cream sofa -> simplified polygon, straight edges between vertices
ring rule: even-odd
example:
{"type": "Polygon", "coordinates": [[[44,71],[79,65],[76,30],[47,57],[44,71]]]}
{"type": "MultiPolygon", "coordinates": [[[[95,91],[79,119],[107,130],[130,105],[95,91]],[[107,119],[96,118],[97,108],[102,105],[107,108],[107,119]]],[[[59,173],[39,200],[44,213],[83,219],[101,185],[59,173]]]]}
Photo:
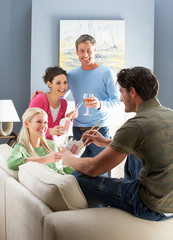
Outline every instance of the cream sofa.
{"type": "Polygon", "coordinates": [[[0,240],[78,240],[106,240],[104,239],[115,240],[172,240],[173,219],[160,222],[154,222],[139,219],[128,213],[119,209],[113,208],[88,208],[86,200],[80,189],[76,179],[70,175],[63,176],[55,173],[44,166],[36,163],[31,163],[23,164],[18,171],[10,171],[6,165],[6,161],[11,151],[11,147],[6,144],[1,144],[0,147],[0,240]]]}

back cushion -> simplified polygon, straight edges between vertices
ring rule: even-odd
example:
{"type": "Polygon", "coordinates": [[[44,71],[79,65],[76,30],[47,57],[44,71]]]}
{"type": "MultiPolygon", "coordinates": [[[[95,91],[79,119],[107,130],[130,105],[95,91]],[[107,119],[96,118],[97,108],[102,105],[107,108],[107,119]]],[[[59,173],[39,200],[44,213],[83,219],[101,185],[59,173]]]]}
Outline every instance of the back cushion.
{"type": "Polygon", "coordinates": [[[15,171],[8,169],[7,164],[7,160],[11,153],[12,149],[8,144],[0,144],[0,167],[11,176],[15,178],[17,181],[18,179],[18,171],[15,171]]]}
{"type": "Polygon", "coordinates": [[[81,190],[77,181],[74,176],[70,175],[62,175],[57,173],[45,166],[41,164],[34,162],[29,162],[20,166],[19,167],[19,180],[21,184],[22,184],[47,205],[54,211],[70,210],[77,209],[87,208],[87,202],[81,190]]]}

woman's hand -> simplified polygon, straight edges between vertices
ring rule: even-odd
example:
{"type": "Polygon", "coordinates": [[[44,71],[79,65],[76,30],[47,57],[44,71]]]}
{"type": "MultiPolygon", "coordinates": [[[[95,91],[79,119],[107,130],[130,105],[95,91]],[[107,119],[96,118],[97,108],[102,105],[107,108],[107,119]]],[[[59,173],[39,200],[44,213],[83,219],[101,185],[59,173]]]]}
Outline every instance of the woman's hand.
{"type": "Polygon", "coordinates": [[[78,110],[76,110],[69,112],[67,115],[68,118],[69,116],[70,120],[72,120],[78,117],[78,110]]]}
{"type": "Polygon", "coordinates": [[[58,162],[61,158],[61,152],[55,152],[48,154],[49,155],[39,157],[31,158],[27,158],[26,157],[25,162],[31,162],[29,161],[36,162],[37,162],[41,164],[53,163],[58,162]]]}
{"type": "Polygon", "coordinates": [[[64,133],[64,127],[59,125],[55,126],[54,128],[50,128],[49,131],[49,135],[63,135],[64,133]]]}
{"type": "Polygon", "coordinates": [[[61,158],[61,152],[54,152],[49,154],[45,156],[44,156],[46,163],[51,163],[58,162],[61,158]]]}

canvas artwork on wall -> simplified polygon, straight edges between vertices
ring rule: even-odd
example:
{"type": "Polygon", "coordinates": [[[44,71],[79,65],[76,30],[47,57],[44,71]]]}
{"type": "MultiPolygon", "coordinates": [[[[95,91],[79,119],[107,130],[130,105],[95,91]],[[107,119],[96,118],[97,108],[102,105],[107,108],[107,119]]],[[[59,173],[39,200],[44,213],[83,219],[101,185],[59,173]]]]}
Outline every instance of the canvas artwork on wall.
{"type": "Polygon", "coordinates": [[[93,36],[96,40],[96,51],[95,62],[111,67],[116,74],[120,69],[124,68],[125,62],[125,20],[60,20],[60,41],[59,54],[60,52],[59,61],[59,65],[67,71],[80,65],[80,63],[76,54],[75,42],[78,37],[83,34],[89,34],[93,36]]]}

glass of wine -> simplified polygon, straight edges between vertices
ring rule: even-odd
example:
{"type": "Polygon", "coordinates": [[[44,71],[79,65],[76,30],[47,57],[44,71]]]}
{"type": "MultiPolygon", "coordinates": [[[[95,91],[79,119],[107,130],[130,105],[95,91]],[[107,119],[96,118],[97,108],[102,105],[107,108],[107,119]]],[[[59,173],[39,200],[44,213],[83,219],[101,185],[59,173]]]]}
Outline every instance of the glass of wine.
{"type": "MultiPolygon", "coordinates": [[[[83,97],[84,101],[84,103],[86,103],[90,101],[93,101],[88,98],[95,96],[91,93],[84,93],[83,97]]],[[[92,114],[89,113],[89,108],[86,108],[86,112],[82,115],[88,116],[92,114]]]]}

